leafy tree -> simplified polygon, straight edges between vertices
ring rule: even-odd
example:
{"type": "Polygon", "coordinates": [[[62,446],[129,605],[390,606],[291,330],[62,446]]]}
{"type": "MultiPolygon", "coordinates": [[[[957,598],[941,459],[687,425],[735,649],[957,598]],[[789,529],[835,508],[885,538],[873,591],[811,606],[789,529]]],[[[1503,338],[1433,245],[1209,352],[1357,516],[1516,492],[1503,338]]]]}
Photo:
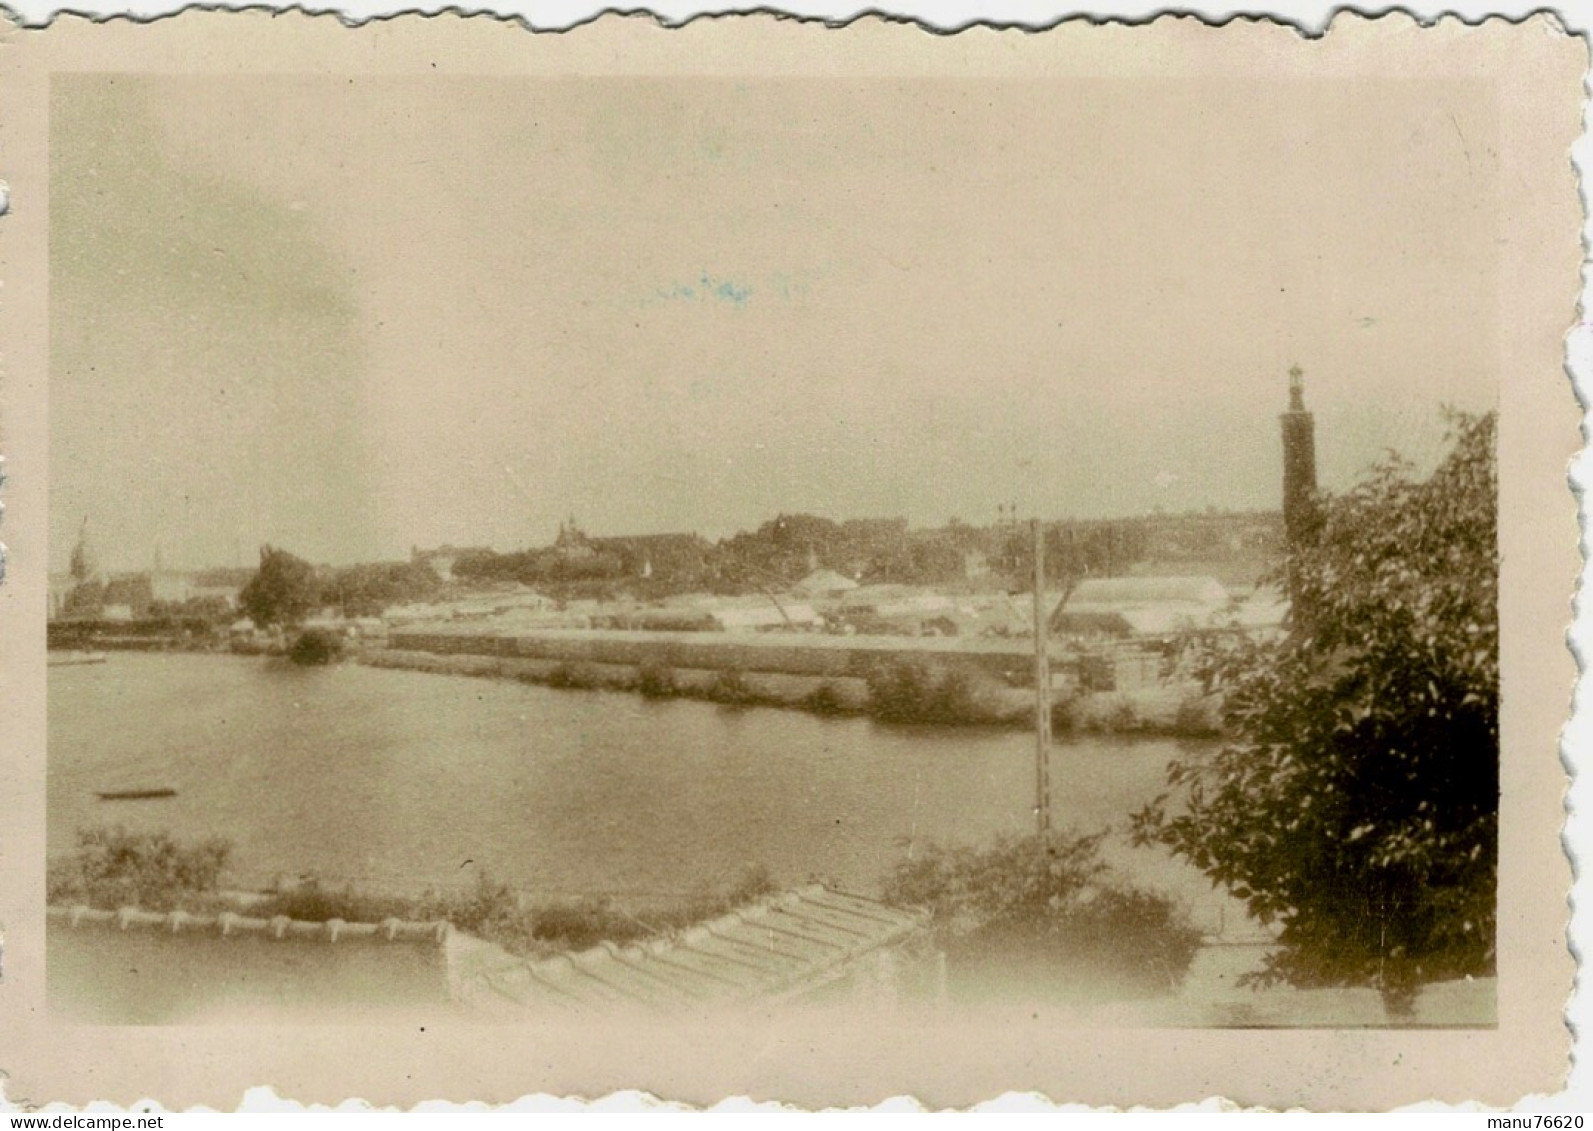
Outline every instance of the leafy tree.
{"type": "Polygon", "coordinates": [[[322,595],[327,602],[340,608],[345,616],[380,616],[389,606],[430,598],[442,584],[430,565],[423,563],[401,562],[362,564],[337,571],[322,595]]]}
{"type": "Polygon", "coordinates": [[[1083,835],[1056,832],[1044,838],[998,838],[992,845],[947,848],[933,844],[900,863],[886,884],[885,899],[899,905],[927,908],[932,932],[957,971],[972,973],[980,968],[1003,970],[1029,997],[1036,989],[1059,987],[1070,997],[1140,996],[1177,989],[1200,946],[1201,934],[1172,899],[1139,888],[1114,873],[1100,856],[1106,832],[1083,835]]]}
{"type": "Polygon", "coordinates": [[[257,626],[296,625],[320,606],[320,587],[314,567],[288,552],[265,545],[260,552],[260,565],[256,574],[240,592],[239,605],[257,626]]]}
{"type": "Polygon", "coordinates": [[[1314,542],[1291,550],[1285,572],[1293,597],[1292,632],[1272,644],[1234,639],[1208,646],[1203,669],[1210,688],[1223,693],[1226,744],[1213,758],[1185,757],[1168,770],[1177,799],[1163,798],[1135,817],[1137,837],[1169,846],[1247,903],[1259,920],[1280,923],[1280,948],[1263,977],[1308,985],[1373,984],[1396,1002],[1425,980],[1490,972],[1494,963],[1498,790],[1497,501],[1493,416],[1452,416],[1449,454],[1429,479],[1414,480],[1409,465],[1391,455],[1345,496],[1321,498],[1314,542]]]}

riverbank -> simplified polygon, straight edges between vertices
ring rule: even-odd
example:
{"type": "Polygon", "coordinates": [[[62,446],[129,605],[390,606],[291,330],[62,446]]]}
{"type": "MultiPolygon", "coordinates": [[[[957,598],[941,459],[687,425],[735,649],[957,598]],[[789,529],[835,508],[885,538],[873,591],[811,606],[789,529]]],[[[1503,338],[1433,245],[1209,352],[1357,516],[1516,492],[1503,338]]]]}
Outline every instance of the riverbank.
{"type": "Polygon", "coordinates": [[[738,673],[709,669],[681,669],[594,662],[578,662],[462,654],[445,654],[389,648],[364,650],[353,657],[360,663],[372,667],[508,680],[562,689],[619,691],[643,694],[653,698],[689,698],[735,706],[761,706],[806,709],[819,714],[867,714],[869,694],[866,680],[846,676],[827,678],[777,673],[738,673]]]}
{"type": "MultiPolygon", "coordinates": [[[[582,662],[389,648],[363,650],[355,655],[358,662],[372,667],[509,680],[555,688],[631,692],[654,698],[694,699],[734,706],[759,706],[801,710],[823,715],[867,715],[899,722],[934,722],[1015,728],[1033,727],[1033,691],[999,685],[993,680],[965,675],[953,691],[940,696],[938,718],[915,718],[915,704],[881,700],[881,677],[826,676],[594,662],[582,662]]],[[[1174,684],[1140,688],[1132,691],[1064,694],[1053,703],[1053,732],[1164,737],[1210,738],[1221,732],[1216,703],[1191,686],[1174,684]]],[[[919,699],[916,713],[935,710],[919,699]]],[[[947,673],[933,673],[927,678],[945,681],[947,673]]]]}

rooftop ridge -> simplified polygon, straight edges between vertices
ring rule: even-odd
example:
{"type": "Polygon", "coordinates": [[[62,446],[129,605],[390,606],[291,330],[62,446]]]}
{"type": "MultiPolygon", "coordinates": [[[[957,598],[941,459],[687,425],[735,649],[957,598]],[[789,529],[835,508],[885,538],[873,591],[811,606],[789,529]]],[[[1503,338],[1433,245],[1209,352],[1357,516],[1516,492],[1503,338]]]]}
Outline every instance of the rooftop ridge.
{"type": "Polygon", "coordinates": [[[331,944],[343,939],[368,939],[401,943],[445,942],[453,928],[447,921],[408,921],[391,918],[377,922],[349,922],[338,919],[322,921],[297,920],[284,916],[261,918],[228,911],[211,914],[195,914],[180,909],[168,912],[153,912],[130,906],[112,910],[84,905],[51,904],[47,909],[47,922],[71,927],[102,926],[126,931],[133,928],[164,929],[172,933],[214,933],[224,938],[235,936],[268,936],[275,939],[319,939],[331,944]]]}
{"type": "MultiPolygon", "coordinates": [[[[447,998],[493,1015],[524,1016],[526,1011],[638,1010],[659,1012],[791,999],[846,976],[870,955],[889,951],[908,941],[928,919],[925,909],[895,907],[876,898],[813,884],[769,894],[681,931],[627,943],[605,941],[578,951],[564,950],[535,957],[518,956],[440,921],[324,922],[250,916],[231,911],[202,915],[184,911],[154,912],[128,906],[116,910],[59,904],[47,908],[51,928],[116,935],[135,930],[153,939],[252,938],[269,948],[278,940],[318,945],[404,942],[437,949],[443,960],[447,998]]],[[[880,969],[888,970],[894,959],[886,952],[880,969]]]]}

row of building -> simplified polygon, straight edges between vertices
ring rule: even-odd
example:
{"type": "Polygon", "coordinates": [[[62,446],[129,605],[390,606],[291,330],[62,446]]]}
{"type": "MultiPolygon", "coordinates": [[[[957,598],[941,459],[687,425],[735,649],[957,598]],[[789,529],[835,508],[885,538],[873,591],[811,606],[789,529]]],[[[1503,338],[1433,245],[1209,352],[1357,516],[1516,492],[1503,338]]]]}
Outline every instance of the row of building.
{"type": "MultiPolygon", "coordinates": [[[[1023,637],[1033,633],[1033,595],[1002,592],[953,593],[903,585],[862,585],[830,570],[818,570],[785,591],[738,596],[691,594],[654,602],[578,600],[558,602],[523,586],[449,600],[395,607],[382,618],[396,627],[443,622],[495,623],[506,627],[724,632],[827,632],[853,635],[1023,637]]],[[[1213,576],[1086,578],[1070,590],[1047,592],[1042,605],[1052,611],[1047,630],[1057,637],[1083,640],[1158,641],[1194,630],[1230,628],[1256,632],[1278,628],[1287,612],[1287,604],[1274,589],[1231,590],[1213,576]]]]}
{"type": "MultiPolygon", "coordinates": [[[[839,632],[844,634],[1019,637],[1032,634],[1032,596],[1002,592],[953,593],[905,585],[863,585],[832,570],[819,568],[785,591],[736,596],[690,594],[655,602],[583,600],[559,601],[525,585],[511,584],[470,591],[429,602],[394,606],[376,623],[365,617],[361,630],[369,635],[373,623],[401,626],[432,622],[500,622],[521,627],[594,628],[672,631],[761,632],[839,632]]],[[[1224,627],[1264,630],[1280,625],[1288,607],[1279,593],[1267,589],[1234,591],[1211,576],[1139,576],[1083,579],[1072,590],[1047,593],[1044,607],[1053,610],[1048,631],[1066,639],[1155,640],[1191,630],[1224,627]]],[[[158,602],[174,607],[205,599],[233,612],[249,571],[153,572],[109,578],[96,619],[113,622],[140,619],[158,602]]],[[[51,617],[62,617],[72,587],[71,578],[51,579],[51,617]]],[[[336,623],[330,612],[317,623],[336,623]]]]}

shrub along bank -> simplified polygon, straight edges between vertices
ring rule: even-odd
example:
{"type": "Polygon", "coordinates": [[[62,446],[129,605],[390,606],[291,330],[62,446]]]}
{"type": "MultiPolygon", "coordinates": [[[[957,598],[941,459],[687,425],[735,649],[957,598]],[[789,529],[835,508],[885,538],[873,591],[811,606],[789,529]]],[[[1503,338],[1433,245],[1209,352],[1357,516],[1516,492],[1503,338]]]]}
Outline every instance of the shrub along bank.
{"type": "Polygon", "coordinates": [[[980,1001],[1006,995],[1081,1003],[1153,996],[1177,991],[1203,940],[1200,933],[1174,901],[1121,880],[1100,858],[1105,832],[1082,836],[1056,833],[1046,837],[1003,838],[986,847],[933,848],[901,863],[887,885],[886,899],[899,905],[925,907],[931,911],[931,929],[948,960],[948,990],[980,1001]]]}
{"type": "Polygon", "coordinates": [[[183,845],[164,833],[133,833],[119,827],[97,827],[79,831],[75,852],[49,862],[47,888],[50,905],[212,914],[231,910],[259,918],[285,917],[302,921],[380,922],[392,918],[414,921],[446,920],[456,928],[523,956],[538,957],[566,950],[582,950],[605,940],[621,944],[677,931],[773,893],[776,887],[766,870],[751,868],[722,889],[703,891],[670,904],[641,911],[624,908],[604,899],[535,901],[483,872],[469,891],[426,891],[415,897],[384,896],[309,881],[290,889],[245,895],[224,891],[221,882],[233,848],[219,838],[183,845]]]}
{"type": "MultiPolygon", "coordinates": [[[[360,654],[360,662],[380,667],[517,680],[562,689],[636,692],[654,699],[692,699],[741,707],[763,706],[805,710],[822,715],[867,715],[888,723],[1028,727],[1032,726],[1032,693],[1008,687],[982,673],[913,661],[876,664],[866,678],[809,676],[732,670],[677,669],[662,665],[623,665],[377,649],[360,654]]],[[[1154,736],[1207,737],[1219,733],[1215,700],[1176,688],[1159,688],[1147,693],[1072,694],[1058,699],[1053,709],[1054,734],[1097,733],[1154,736]]]]}

